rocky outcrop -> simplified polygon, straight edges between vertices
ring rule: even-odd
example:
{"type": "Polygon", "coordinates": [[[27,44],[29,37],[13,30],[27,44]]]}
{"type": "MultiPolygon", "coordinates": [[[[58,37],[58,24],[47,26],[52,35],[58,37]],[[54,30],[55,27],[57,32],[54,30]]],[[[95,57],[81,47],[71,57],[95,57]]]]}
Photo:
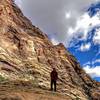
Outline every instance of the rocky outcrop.
{"type": "Polygon", "coordinates": [[[64,45],[60,43],[59,45],[54,46],[50,41],[46,35],[46,34],[41,31],[38,27],[33,26],[31,22],[24,16],[20,10],[15,4],[13,0],[0,0],[0,75],[5,78],[11,81],[31,81],[35,84],[33,85],[47,89],[51,88],[50,87],[50,73],[52,69],[54,66],[57,70],[59,79],[58,80],[57,91],[64,94],[69,95],[73,98],[71,99],[79,98],[82,100],[98,100],[100,99],[100,95],[98,91],[100,91],[99,87],[100,85],[89,77],[81,67],[76,58],[72,55],[70,53],[64,46],[64,45]]]}

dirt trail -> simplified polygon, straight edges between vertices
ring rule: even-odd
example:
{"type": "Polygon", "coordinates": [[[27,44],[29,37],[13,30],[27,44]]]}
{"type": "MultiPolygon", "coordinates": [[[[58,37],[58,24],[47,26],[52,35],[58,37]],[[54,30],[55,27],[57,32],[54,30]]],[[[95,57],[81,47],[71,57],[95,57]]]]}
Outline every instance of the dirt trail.
{"type": "Polygon", "coordinates": [[[7,86],[3,85],[5,86],[0,86],[0,100],[73,100],[69,97],[64,95],[57,92],[56,93],[54,92],[50,92],[52,91],[45,90],[38,88],[33,88],[31,89],[27,87],[17,87],[9,86],[9,87],[6,85],[7,86]]]}

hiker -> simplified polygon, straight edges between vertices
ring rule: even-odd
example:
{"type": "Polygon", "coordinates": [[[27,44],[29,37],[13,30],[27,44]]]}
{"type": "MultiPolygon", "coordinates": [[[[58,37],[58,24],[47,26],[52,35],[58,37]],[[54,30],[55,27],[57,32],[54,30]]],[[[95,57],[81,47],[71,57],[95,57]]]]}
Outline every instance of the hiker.
{"type": "Polygon", "coordinates": [[[53,87],[54,85],[54,90],[56,93],[56,82],[58,78],[58,74],[55,68],[52,69],[54,70],[50,73],[51,79],[51,91],[53,91],[53,87]]]}

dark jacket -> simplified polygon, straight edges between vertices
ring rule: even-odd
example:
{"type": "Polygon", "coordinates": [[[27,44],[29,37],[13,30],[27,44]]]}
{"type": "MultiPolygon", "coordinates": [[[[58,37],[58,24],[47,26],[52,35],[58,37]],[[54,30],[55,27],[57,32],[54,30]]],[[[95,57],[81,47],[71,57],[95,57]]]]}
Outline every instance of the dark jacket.
{"type": "Polygon", "coordinates": [[[56,81],[58,78],[58,73],[56,71],[52,71],[50,75],[51,76],[51,80],[56,81]]]}

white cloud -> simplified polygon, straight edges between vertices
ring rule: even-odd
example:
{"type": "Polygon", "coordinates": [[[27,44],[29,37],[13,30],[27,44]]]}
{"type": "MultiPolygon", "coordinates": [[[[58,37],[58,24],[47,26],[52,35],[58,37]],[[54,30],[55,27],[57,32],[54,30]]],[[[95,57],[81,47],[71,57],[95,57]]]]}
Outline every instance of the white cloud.
{"type": "Polygon", "coordinates": [[[100,63],[100,59],[96,59],[96,60],[92,62],[92,64],[99,63],[100,63]]]}
{"type": "Polygon", "coordinates": [[[68,31],[69,35],[74,35],[72,34],[76,31],[71,27],[69,27],[68,31]]]}
{"type": "Polygon", "coordinates": [[[51,41],[53,44],[54,45],[60,44],[59,43],[56,39],[52,38],[51,41]]]}
{"type": "Polygon", "coordinates": [[[21,7],[22,10],[25,15],[26,16],[31,20],[33,24],[37,26],[41,29],[46,33],[49,35],[54,36],[51,34],[55,34],[56,32],[56,37],[55,39],[59,40],[59,42],[65,43],[67,47],[69,46],[71,39],[72,41],[73,36],[76,36],[75,32],[81,30],[83,32],[85,32],[84,39],[87,36],[87,34],[86,36],[88,26],[90,23],[90,19],[86,14],[81,17],[80,17],[84,12],[87,7],[92,3],[96,1],[94,0],[75,0],[75,2],[73,2],[73,0],[42,0],[15,0],[17,4],[21,7]],[[74,33],[71,32],[75,31],[74,32],[74,33]],[[73,29],[70,29],[71,28],[73,29]]]}
{"type": "Polygon", "coordinates": [[[94,45],[95,44],[100,44],[100,28],[98,29],[97,29],[93,38],[94,45]]]}
{"type": "Polygon", "coordinates": [[[88,74],[93,78],[98,77],[100,77],[100,66],[92,67],[91,69],[91,67],[87,65],[87,66],[83,68],[86,72],[88,74]]]}
{"type": "Polygon", "coordinates": [[[91,43],[86,43],[88,44],[82,44],[79,49],[81,51],[88,51],[90,49],[91,45],[91,43]]]}
{"type": "Polygon", "coordinates": [[[71,12],[66,12],[65,15],[66,19],[72,18],[71,17],[71,12]]]}
{"type": "Polygon", "coordinates": [[[82,66],[85,66],[90,65],[92,63],[89,61],[82,66]]]}
{"type": "Polygon", "coordinates": [[[22,1],[22,0],[15,0],[15,2],[21,9],[22,1]]]}
{"type": "MultiPolygon", "coordinates": [[[[93,17],[91,17],[87,14],[89,13],[86,13],[84,14],[80,17],[79,18],[77,21],[75,26],[72,30],[77,33],[81,33],[76,35],[80,35],[81,34],[82,35],[82,39],[85,40],[87,39],[88,33],[91,29],[97,25],[100,25],[100,20],[98,16],[98,14],[93,17]]],[[[94,38],[95,42],[97,41],[100,42],[100,35],[98,32],[94,38]]]]}

